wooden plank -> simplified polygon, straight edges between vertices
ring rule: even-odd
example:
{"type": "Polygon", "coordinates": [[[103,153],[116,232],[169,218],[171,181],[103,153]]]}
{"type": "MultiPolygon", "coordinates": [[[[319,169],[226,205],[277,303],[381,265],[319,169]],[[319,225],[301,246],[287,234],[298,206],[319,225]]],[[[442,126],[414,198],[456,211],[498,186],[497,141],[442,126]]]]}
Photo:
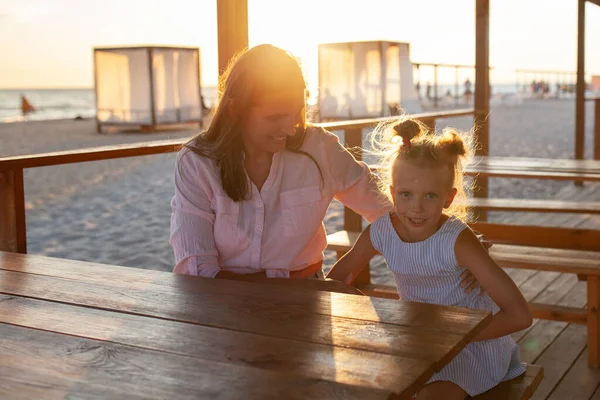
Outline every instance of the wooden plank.
{"type": "Polygon", "coordinates": [[[557,200],[522,199],[506,198],[470,198],[468,201],[469,206],[486,210],[501,211],[526,212],[542,212],[565,213],[579,213],[600,214],[600,202],[593,202],[557,200]]]}
{"type": "Polygon", "coordinates": [[[469,224],[472,228],[485,235],[495,243],[504,244],[515,244],[527,246],[531,246],[594,251],[600,251],[600,231],[592,229],[581,229],[516,225],[497,224],[481,222],[469,224]]]}
{"type": "Polygon", "coordinates": [[[570,324],[560,333],[556,339],[534,363],[544,366],[544,380],[542,381],[532,399],[546,399],[554,389],[557,384],[571,367],[585,347],[586,343],[585,334],[586,328],[581,325],[570,324]]]}
{"type": "Polygon", "coordinates": [[[542,303],[532,302],[530,305],[531,311],[534,318],[546,320],[561,321],[569,323],[587,324],[587,314],[586,310],[580,308],[560,306],[561,305],[551,305],[542,303]]]}
{"type": "MultiPolygon", "coordinates": [[[[275,296],[280,299],[278,303],[310,313],[369,321],[382,322],[431,330],[443,329],[448,332],[464,334],[469,332],[486,317],[486,311],[474,312],[454,307],[448,307],[406,302],[390,302],[384,299],[372,299],[365,296],[350,296],[334,293],[304,292],[275,285],[251,284],[229,281],[183,276],[165,272],[54,258],[34,255],[25,255],[0,252],[0,270],[12,271],[51,276],[86,283],[96,283],[117,288],[146,290],[154,287],[163,290],[194,294],[210,302],[216,296],[226,296],[239,297],[248,302],[261,301],[268,305],[275,296]]],[[[274,314],[279,306],[274,305],[274,314]]]]}
{"type": "MultiPolygon", "coordinates": [[[[495,244],[490,250],[490,254],[502,255],[508,262],[510,254],[527,255],[543,257],[547,255],[546,260],[530,260],[533,264],[546,263],[550,265],[558,264],[552,260],[558,257],[568,260],[560,260],[567,263],[569,258],[580,259],[586,265],[585,273],[593,274],[600,262],[600,231],[596,230],[513,225],[495,224],[478,222],[470,224],[473,229],[487,236],[495,244]],[[551,250],[553,249],[561,249],[567,251],[551,250]]],[[[358,238],[359,233],[347,231],[338,231],[327,236],[327,250],[347,252],[358,238]]]]}
{"type": "Polygon", "coordinates": [[[13,169],[4,171],[0,170],[0,251],[5,251],[26,253],[26,228],[23,171],[22,169],[13,169]]]}
{"type": "MultiPolygon", "coordinates": [[[[358,129],[371,128],[381,123],[397,120],[398,116],[392,116],[390,117],[363,119],[344,121],[325,122],[317,124],[325,129],[333,131],[348,129],[358,129]]],[[[473,115],[475,111],[471,108],[463,108],[465,109],[449,110],[445,110],[421,113],[411,115],[410,117],[421,121],[430,119],[453,118],[473,115]]]]}
{"type": "Polygon", "coordinates": [[[366,398],[382,399],[392,395],[388,391],[304,377],[293,374],[263,370],[258,368],[202,360],[168,353],[42,331],[0,324],[0,369],[0,386],[7,396],[2,398],[29,397],[31,388],[36,391],[38,385],[43,385],[46,394],[42,398],[121,398],[134,399],[167,398],[189,399],[221,397],[226,398],[327,398],[332,397],[361,399],[366,398]]]}
{"type": "Polygon", "coordinates": [[[579,356],[573,365],[559,383],[549,398],[551,400],[574,399],[590,399],[595,391],[600,385],[600,370],[588,368],[587,363],[587,351],[584,349],[579,356]]]}
{"type": "MultiPolygon", "coordinates": [[[[102,160],[168,153],[178,151],[190,138],[164,140],[105,146],[56,152],[0,157],[0,171],[57,165],[102,160]]],[[[372,127],[381,121],[375,119],[344,121],[332,123],[315,124],[319,126],[333,130],[357,128],[367,128],[372,127]]],[[[457,110],[452,112],[426,113],[416,114],[411,117],[419,119],[435,116],[440,118],[445,117],[458,117],[472,114],[473,110],[457,110]]],[[[382,120],[391,120],[398,117],[387,117],[382,120]]]]}
{"type": "Polygon", "coordinates": [[[171,353],[198,358],[208,361],[255,367],[358,386],[373,387],[407,395],[415,393],[434,371],[432,364],[426,361],[343,348],[335,348],[325,345],[295,341],[166,320],[37,300],[23,297],[0,295],[0,322],[14,325],[171,353]]]}
{"type": "MultiPolygon", "coordinates": [[[[424,308],[425,304],[413,308],[411,303],[387,300],[390,305],[404,305],[396,308],[397,314],[405,314],[399,319],[415,321],[415,327],[355,319],[350,318],[361,316],[362,311],[369,312],[367,307],[356,307],[345,317],[331,316],[336,308],[344,307],[334,301],[330,303],[330,315],[314,313],[321,296],[321,292],[313,292],[315,296],[307,301],[295,303],[285,292],[270,291],[278,287],[257,284],[229,285],[242,282],[223,281],[232,291],[228,293],[214,280],[209,280],[214,286],[210,289],[193,294],[166,287],[150,286],[143,290],[81,282],[46,276],[26,274],[2,270],[0,274],[0,293],[41,299],[160,318],[307,342],[325,344],[333,343],[337,346],[433,361],[437,368],[441,368],[455,356],[487,323],[492,316],[483,312],[472,315],[484,315],[471,332],[464,335],[443,331],[448,328],[441,324],[428,329],[418,328],[421,319],[448,320],[471,314],[464,311],[441,319],[436,315],[439,306],[424,308]],[[270,325],[264,321],[277,321],[270,325]],[[245,293],[244,286],[251,290],[245,293]]],[[[364,296],[339,295],[360,298],[364,296]]],[[[371,305],[374,313],[378,310],[371,305]]],[[[306,295],[310,292],[298,292],[306,295]]]]}
{"type": "Polygon", "coordinates": [[[474,400],[512,400],[529,399],[533,394],[539,385],[543,378],[543,371],[542,367],[535,365],[528,365],[525,373],[519,377],[499,384],[492,389],[480,395],[473,397],[474,400]]]}

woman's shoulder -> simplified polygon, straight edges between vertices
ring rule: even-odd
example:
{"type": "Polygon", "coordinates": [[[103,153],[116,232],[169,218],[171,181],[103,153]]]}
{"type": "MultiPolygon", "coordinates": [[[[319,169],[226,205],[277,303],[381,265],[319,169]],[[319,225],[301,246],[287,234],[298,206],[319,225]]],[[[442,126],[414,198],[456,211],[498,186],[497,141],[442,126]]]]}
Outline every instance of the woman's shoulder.
{"type": "Polygon", "coordinates": [[[191,169],[191,170],[200,171],[200,170],[205,172],[209,171],[214,172],[219,171],[215,160],[203,154],[199,151],[192,147],[188,146],[185,146],[177,152],[177,164],[178,168],[191,169]]]}
{"type": "Polygon", "coordinates": [[[303,147],[309,148],[322,147],[327,147],[332,144],[339,143],[339,139],[336,135],[317,125],[309,124],[306,129],[303,147]]]}

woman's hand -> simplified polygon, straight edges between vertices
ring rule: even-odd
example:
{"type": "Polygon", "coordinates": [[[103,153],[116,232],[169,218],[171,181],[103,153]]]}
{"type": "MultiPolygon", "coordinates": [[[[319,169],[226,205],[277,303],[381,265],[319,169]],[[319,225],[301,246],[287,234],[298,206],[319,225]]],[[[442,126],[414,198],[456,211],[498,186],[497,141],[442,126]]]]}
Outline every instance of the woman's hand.
{"type": "Polygon", "coordinates": [[[481,286],[469,269],[465,269],[465,270],[461,275],[461,280],[460,287],[464,289],[466,293],[470,293],[475,290],[479,289],[480,291],[479,295],[483,296],[485,294],[485,290],[481,286]]]}
{"type": "MultiPolygon", "coordinates": [[[[471,292],[478,289],[480,290],[480,295],[484,295],[485,291],[470,271],[469,269],[465,269],[465,271],[461,275],[461,282],[460,287],[464,288],[466,293],[470,293],[471,292]]],[[[484,235],[477,232],[474,232],[477,238],[482,245],[487,250],[493,246],[493,242],[492,242],[484,235]]]]}

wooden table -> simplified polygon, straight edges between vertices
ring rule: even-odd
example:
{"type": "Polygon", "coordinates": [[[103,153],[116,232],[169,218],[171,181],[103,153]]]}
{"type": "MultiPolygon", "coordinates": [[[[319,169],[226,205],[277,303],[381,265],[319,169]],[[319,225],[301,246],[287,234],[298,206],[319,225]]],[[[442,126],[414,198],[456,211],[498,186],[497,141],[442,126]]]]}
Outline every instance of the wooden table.
{"type": "Polygon", "coordinates": [[[41,398],[47,399],[78,398],[144,399],[155,398],[195,399],[200,398],[352,399],[391,398],[408,399],[431,375],[449,362],[492,318],[487,312],[312,290],[174,275],[170,273],[21,254],[0,252],[0,399],[41,398]]]}
{"type": "Polygon", "coordinates": [[[513,157],[489,157],[477,156],[473,161],[466,169],[467,174],[494,177],[503,177],[564,180],[589,181],[600,181],[600,160],[581,160],[559,159],[535,158],[513,157]]]}

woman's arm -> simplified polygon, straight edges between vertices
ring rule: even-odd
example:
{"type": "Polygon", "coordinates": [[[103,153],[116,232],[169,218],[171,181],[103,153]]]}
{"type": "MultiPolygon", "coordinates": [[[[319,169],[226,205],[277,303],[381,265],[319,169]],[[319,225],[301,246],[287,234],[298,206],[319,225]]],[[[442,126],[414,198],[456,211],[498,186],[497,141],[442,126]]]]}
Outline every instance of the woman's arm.
{"type": "Polygon", "coordinates": [[[368,226],[360,235],[352,249],[339,259],[332,268],[327,275],[328,278],[350,284],[366,266],[373,257],[377,254],[377,250],[373,247],[370,236],[370,226],[368,226]]]}
{"type": "Polygon", "coordinates": [[[221,271],[218,263],[218,253],[214,241],[214,228],[215,214],[211,207],[211,201],[212,193],[210,185],[210,176],[206,161],[196,154],[184,148],[178,155],[174,171],[174,180],[175,193],[171,203],[172,210],[170,231],[170,243],[174,252],[176,264],[174,272],[179,274],[196,275],[213,278],[221,271]]]}
{"type": "Polygon", "coordinates": [[[527,302],[516,285],[503,269],[499,267],[491,257],[475,235],[470,229],[465,229],[459,234],[455,246],[455,251],[458,264],[468,269],[487,292],[491,298],[501,310],[494,315],[489,325],[484,328],[474,340],[477,341],[493,339],[507,335],[529,327],[532,322],[532,316],[527,302]]]}
{"type": "Polygon", "coordinates": [[[325,177],[333,189],[335,198],[371,222],[390,211],[392,205],[388,197],[380,191],[378,184],[380,178],[373,174],[365,163],[357,161],[351,153],[342,145],[334,134],[323,130],[317,134],[320,150],[319,161],[325,177]]]}

